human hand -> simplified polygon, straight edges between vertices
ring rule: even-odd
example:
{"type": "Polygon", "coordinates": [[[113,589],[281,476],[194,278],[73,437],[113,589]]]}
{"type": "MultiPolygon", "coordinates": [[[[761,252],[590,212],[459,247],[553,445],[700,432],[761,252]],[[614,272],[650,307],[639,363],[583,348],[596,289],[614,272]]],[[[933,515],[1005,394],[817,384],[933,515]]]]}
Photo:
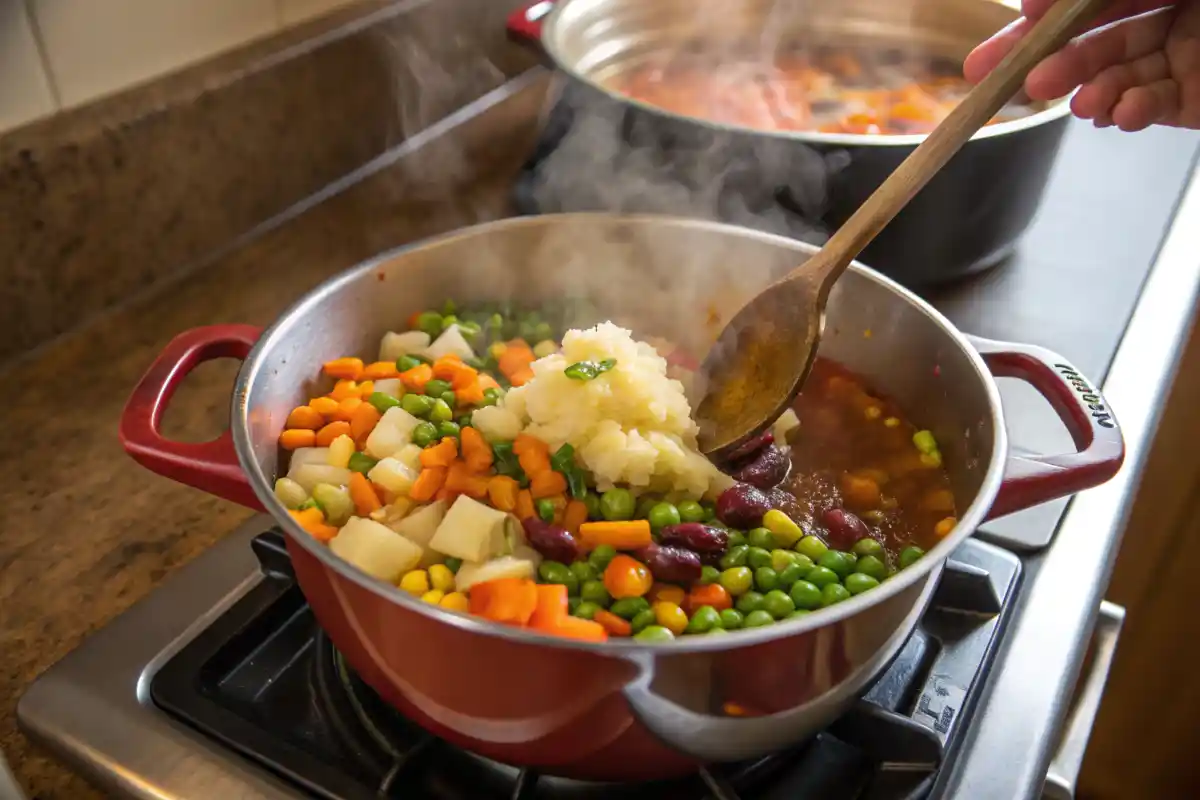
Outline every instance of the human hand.
{"type": "MultiPolygon", "coordinates": [[[[1054,100],[1079,89],[1070,102],[1071,111],[1079,118],[1092,120],[1097,128],[1116,126],[1124,131],[1138,131],[1155,124],[1200,130],[1200,0],[1114,0],[1110,8],[1084,34],[1038,64],[1026,78],[1025,89],[1031,100],[1054,100]]],[[[964,62],[964,77],[975,84],[991,71],[1057,0],[1022,0],[1023,17],[976,48],[964,62]]]]}

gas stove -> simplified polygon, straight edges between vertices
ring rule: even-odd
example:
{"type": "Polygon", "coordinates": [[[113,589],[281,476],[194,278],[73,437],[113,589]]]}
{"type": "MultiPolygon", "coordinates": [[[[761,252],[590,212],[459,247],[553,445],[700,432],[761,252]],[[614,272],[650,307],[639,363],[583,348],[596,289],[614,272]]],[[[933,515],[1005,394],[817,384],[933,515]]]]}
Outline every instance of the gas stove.
{"type": "Polygon", "coordinates": [[[434,800],[581,800],[604,797],[668,800],[761,800],[798,797],[895,800],[930,796],[970,722],[978,692],[1019,591],[1021,564],[1014,555],[984,542],[968,541],[956,551],[916,632],[886,672],[851,711],[810,742],[754,762],[706,766],[683,780],[635,785],[595,784],[558,778],[489,761],[432,737],[388,706],[353,673],[320,630],[294,578],[282,535],[266,517],[256,517],[198,558],[44,675],[21,702],[20,717],[29,732],[120,796],[167,798],[219,797],[231,790],[236,797],[415,798],[434,800]]]}

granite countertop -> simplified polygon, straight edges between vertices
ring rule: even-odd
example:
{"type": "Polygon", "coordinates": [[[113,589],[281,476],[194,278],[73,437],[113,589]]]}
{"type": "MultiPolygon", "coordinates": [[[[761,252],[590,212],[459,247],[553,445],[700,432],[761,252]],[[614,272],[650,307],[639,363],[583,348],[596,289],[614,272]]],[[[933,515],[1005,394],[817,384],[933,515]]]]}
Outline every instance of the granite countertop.
{"type": "MultiPolygon", "coordinates": [[[[518,102],[482,110],[501,118],[474,129],[491,133],[487,141],[456,141],[452,131],[387,165],[381,171],[207,265],[0,370],[0,377],[10,389],[2,414],[11,435],[0,438],[0,504],[7,520],[0,546],[0,747],[30,797],[97,798],[86,782],[30,744],[18,730],[14,712],[18,698],[37,675],[146,594],[167,575],[231,531],[253,512],[150,473],[126,456],[117,439],[118,420],[129,393],[153,359],[176,334],[190,327],[228,322],[267,325],[300,296],[331,275],[389,247],[506,213],[515,164],[488,163],[485,152],[520,152],[533,133],[539,91],[518,102]],[[432,194],[426,171],[450,156],[456,160],[454,184],[441,183],[432,194]]],[[[200,366],[177,393],[164,422],[164,433],[173,438],[198,442],[216,436],[225,426],[237,362],[219,361],[200,366]]]]}

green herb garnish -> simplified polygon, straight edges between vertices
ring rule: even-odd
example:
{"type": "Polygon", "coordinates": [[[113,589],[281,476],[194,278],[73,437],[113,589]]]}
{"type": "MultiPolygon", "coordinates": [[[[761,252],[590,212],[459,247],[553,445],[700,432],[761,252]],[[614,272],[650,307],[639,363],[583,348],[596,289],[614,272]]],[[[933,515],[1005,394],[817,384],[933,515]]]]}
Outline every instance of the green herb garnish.
{"type": "Polygon", "coordinates": [[[573,364],[565,368],[564,373],[570,379],[582,381],[591,381],[603,373],[612,370],[617,364],[616,359],[605,359],[599,362],[591,361],[584,361],[573,364]]]}

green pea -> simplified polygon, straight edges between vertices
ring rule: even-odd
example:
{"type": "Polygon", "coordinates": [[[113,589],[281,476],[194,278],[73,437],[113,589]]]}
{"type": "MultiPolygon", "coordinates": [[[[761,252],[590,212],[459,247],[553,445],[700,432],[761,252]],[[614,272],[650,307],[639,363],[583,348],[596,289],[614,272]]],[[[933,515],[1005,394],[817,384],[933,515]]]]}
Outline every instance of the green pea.
{"type": "Polygon", "coordinates": [[[443,305],[441,313],[444,315],[454,315],[458,311],[456,303],[451,299],[447,299],[443,305]]]}
{"type": "Polygon", "coordinates": [[[444,564],[452,573],[457,573],[462,564],[462,559],[454,557],[447,557],[444,564]]]}
{"type": "Polygon", "coordinates": [[[770,567],[772,562],[770,552],[761,548],[750,546],[747,552],[747,565],[755,569],[763,567],[770,567]]]}
{"type": "Polygon", "coordinates": [[[593,566],[587,561],[576,561],[571,564],[570,568],[582,584],[583,582],[595,580],[599,577],[597,572],[593,566]]]}
{"type": "Polygon", "coordinates": [[[718,627],[714,627],[707,631],[705,635],[727,635],[729,631],[727,631],[722,628],[718,627]]]}
{"type": "Polygon", "coordinates": [[[477,323],[473,321],[458,322],[458,327],[460,332],[465,339],[469,341],[473,341],[481,331],[481,326],[477,323]]]}
{"type": "Polygon", "coordinates": [[[901,569],[909,567],[924,555],[924,551],[919,547],[911,545],[902,549],[899,555],[899,564],[901,569]]]}
{"type": "Polygon", "coordinates": [[[553,584],[561,584],[567,587],[569,595],[578,595],[579,583],[577,578],[567,565],[552,561],[544,561],[539,565],[538,572],[539,577],[544,583],[553,584]]]}
{"type": "Polygon", "coordinates": [[[938,446],[935,438],[931,431],[925,430],[915,431],[912,437],[913,444],[921,454],[931,454],[938,451],[938,446]]]}
{"type": "Polygon", "coordinates": [[[780,590],[776,589],[766,593],[763,602],[763,609],[767,611],[771,616],[777,620],[787,617],[795,608],[794,602],[788,594],[780,590]]]}
{"type": "Polygon", "coordinates": [[[436,422],[450,422],[453,418],[453,411],[449,405],[443,399],[438,399],[434,401],[429,414],[429,420],[436,422]]]}
{"type": "Polygon", "coordinates": [[[855,572],[872,577],[877,581],[883,581],[888,575],[888,570],[886,564],[874,555],[867,555],[858,559],[855,568],[855,572]]]}
{"type": "Polygon", "coordinates": [[[400,402],[404,411],[417,417],[424,417],[429,415],[437,401],[433,398],[423,395],[412,393],[404,395],[400,402]]]}
{"type": "Polygon", "coordinates": [[[878,557],[883,553],[884,549],[881,543],[874,539],[870,538],[864,538],[855,543],[852,549],[853,553],[859,556],[874,556],[878,557]]]}
{"type": "Polygon", "coordinates": [[[355,452],[350,457],[348,464],[348,468],[355,472],[366,474],[378,463],[377,460],[363,453],[355,452]]]}
{"type": "Polygon", "coordinates": [[[852,572],[854,568],[854,562],[848,554],[839,551],[829,550],[818,559],[817,564],[832,571],[840,577],[838,578],[844,578],[852,572]]]}
{"type": "Polygon", "coordinates": [[[601,544],[591,551],[588,557],[588,561],[595,569],[597,573],[602,573],[618,552],[611,545],[601,544]]]}
{"type": "Polygon", "coordinates": [[[538,517],[545,522],[553,522],[556,510],[555,505],[549,498],[541,498],[535,501],[535,507],[538,517]]]}
{"type": "Polygon", "coordinates": [[[702,522],[705,518],[706,514],[705,510],[697,501],[691,500],[685,500],[676,505],[681,521],[686,522],[702,522]]]}
{"type": "Polygon", "coordinates": [[[744,614],[748,614],[753,611],[762,608],[764,595],[758,592],[752,590],[746,592],[739,597],[736,603],[736,608],[744,614]]]}
{"type": "Polygon", "coordinates": [[[797,619],[812,613],[810,609],[797,609],[787,616],[788,619],[797,619]]]}
{"type": "Polygon", "coordinates": [[[457,397],[451,389],[447,391],[436,395],[430,394],[430,396],[434,396],[440,399],[453,409],[458,406],[457,397]]]}
{"type": "Polygon", "coordinates": [[[720,563],[721,568],[725,570],[745,566],[747,562],[749,547],[746,545],[739,545],[730,548],[722,557],[720,563]]]}
{"type": "Polygon", "coordinates": [[[706,605],[698,608],[694,611],[685,630],[685,633],[705,633],[714,628],[721,626],[721,619],[719,613],[711,606],[706,605]]]}
{"type": "Polygon", "coordinates": [[[829,569],[823,566],[816,566],[805,576],[804,580],[821,588],[834,583],[838,583],[840,579],[836,573],[829,569]]]}
{"type": "Polygon", "coordinates": [[[710,503],[706,502],[702,502],[701,504],[704,511],[704,521],[711,522],[716,519],[716,511],[714,506],[710,503]]]}
{"type": "Polygon", "coordinates": [[[324,511],[318,500],[312,497],[309,497],[296,507],[296,510],[303,511],[313,507],[324,511]]]}
{"type": "Polygon", "coordinates": [[[739,596],[750,590],[753,584],[753,575],[750,569],[743,566],[726,568],[721,574],[719,582],[731,596],[739,596]]]}
{"type": "Polygon", "coordinates": [[[835,583],[824,586],[821,591],[822,607],[827,607],[843,601],[849,599],[851,596],[850,592],[841,583],[835,583]]]}
{"type": "Polygon", "coordinates": [[[739,611],[732,608],[720,610],[720,617],[721,627],[727,630],[735,630],[741,628],[744,622],[744,615],[739,611]]]}
{"type": "Polygon", "coordinates": [[[396,363],[397,370],[400,372],[404,372],[417,367],[422,363],[419,359],[411,355],[403,355],[397,358],[396,363]]]}
{"type": "Polygon", "coordinates": [[[416,320],[416,329],[423,331],[432,338],[437,338],[441,333],[443,329],[443,316],[436,312],[429,311],[420,313],[416,320]]]}
{"type": "Polygon", "coordinates": [[[857,595],[876,587],[879,585],[879,580],[871,575],[864,574],[860,572],[854,572],[845,579],[845,587],[851,595],[857,595]]]}
{"type": "Polygon", "coordinates": [[[761,592],[768,592],[776,588],[779,584],[779,574],[768,565],[767,567],[760,567],[754,571],[754,580],[756,589],[761,592]]]}
{"type": "Polygon", "coordinates": [[[636,634],[649,626],[654,626],[656,621],[656,616],[653,610],[647,608],[638,612],[630,621],[632,634],[636,634]]]}
{"type": "Polygon", "coordinates": [[[656,531],[661,529],[669,525],[675,525],[680,524],[681,520],[680,514],[676,506],[670,503],[664,502],[660,502],[651,508],[648,517],[652,529],[656,531]]]}
{"type": "Polygon", "coordinates": [[[598,604],[581,599],[581,601],[574,610],[573,615],[580,618],[591,620],[597,611],[602,610],[598,604]]]}
{"type": "Polygon", "coordinates": [[[459,319],[452,311],[443,314],[442,319],[443,329],[448,329],[450,326],[459,324],[459,319]]]}
{"type": "Polygon", "coordinates": [[[721,571],[711,565],[704,565],[702,568],[700,580],[699,582],[703,585],[707,585],[715,583],[720,580],[721,571]]]}
{"type": "Polygon", "coordinates": [[[815,562],[829,549],[823,541],[816,536],[810,535],[802,538],[794,547],[795,551],[810,558],[815,562]]]}
{"type": "Polygon", "coordinates": [[[425,385],[424,394],[435,397],[439,397],[445,393],[452,390],[452,385],[446,381],[438,379],[431,379],[425,385]]]}
{"type": "Polygon", "coordinates": [[[583,601],[578,597],[568,597],[568,613],[573,615],[579,606],[583,601]]]}
{"type": "Polygon", "coordinates": [[[814,562],[807,556],[797,553],[795,564],[801,568],[805,574],[815,566],[814,562]]]}
{"type": "Polygon", "coordinates": [[[652,508],[660,502],[661,498],[655,494],[644,494],[637,499],[633,519],[649,519],[649,515],[652,508]]]}
{"type": "Polygon", "coordinates": [[[589,520],[597,521],[602,519],[601,503],[600,496],[592,492],[588,492],[583,499],[588,512],[588,516],[589,520]]]}
{"type": "Polygon", "coordinates": [[[580,596],[585,601],[594,603],[601,607],[606,607],[611,603],[612,599],[602,581],[592,579],[588,580],[581,579],[580,596]]]}
{"type": "Polygon", "coordinates": [[[743,623],[743,628],[753,628],[773,624],[775,620],[768,612],[762,609],[757,609],[747,614],[743,623]]]}
{"type": "Polygon", "coordinates": [[[729,530],[728,533],[727,547],[732,548],[739,547],[747,545],[747,540],[745,534],[740,531],[733,530],[729,530]]]}
{"type": "Polygon", "coordinates": [[[799,560],[800,556],[792,550],[776,549],[771,551],[771,567],[778,572],[782,571],[799,560]]]}
{"type": "Polygon", "coordinates": [[[642,597],[632,597],[619,599],[614,602],[609,610],[614,614],[628,621],[633,619],[639,614],[650,609],[650,603],[642,597]]]}
{"type": "Polygon", "coordinates": [[[497,404],[502,397],[502,391],[496,388],[488,388],[483,391],[484,399],[480,406],[493,406],[497,404]]]}
{"type": "Polygon", "coordinates": [[[807,580],[800,580],[792,585],[789,594],[796,608],[809,610],[821,607],[821,587],[807,580]]]}
{"type": "Polygon", "coordinates": [[[600,502],[601,513],[605,520],[609,521],[628,520],[633,518],[635,503],[633,495],[628,489],[618,487],[606,491],[601,495],[600,502]]]}
{"type": "Polygon", "coordinates": [[[753,547],[769,550],[779,547],[775,535],[769,529],[762,527],[751,529],[747,534],[747,542],[753,547]]]}
{"type": "Polygon", "coordinates": [[[402,405],[402,401],[390,395],[379,392],[374,392],[368,396],[368,402],[378,411],[382,414],[394,407],[402,405]]]}
{"type": "Polygon", "coordinates": [[[467,413],[455,420],[460,429],[471,426],[472,422],[471,414],[467,413]]]}
{"type": "Polygon", "coordinates": [[[437,440],[437,426],[429,422],[422,422],[413,429],[411,436],[412,442],[418,446],[423,448],[428,446],[437,440]]]}
{"type": "Polygon", "coordinates": [[[778,573],[778,588],[782,589],[786,591],[799,580],[803,578],[809,570],[795,563],[787,565],[783,570],[778,573]]]}
{"type": "Polygon", "coordinates": [[[675,639],[674,634],[668,629],[660,625],[652,624],[646,626],[635,634],[633,638],[640,642],[659,643],[671,641],[675,639]]]}
{"type": "Polygon", "coordinates": [[[438,439],[449,437],[458,438],[461,433],[461,427],[456,423],[452,421],[442,421],[437,424],[438,439]]]}

